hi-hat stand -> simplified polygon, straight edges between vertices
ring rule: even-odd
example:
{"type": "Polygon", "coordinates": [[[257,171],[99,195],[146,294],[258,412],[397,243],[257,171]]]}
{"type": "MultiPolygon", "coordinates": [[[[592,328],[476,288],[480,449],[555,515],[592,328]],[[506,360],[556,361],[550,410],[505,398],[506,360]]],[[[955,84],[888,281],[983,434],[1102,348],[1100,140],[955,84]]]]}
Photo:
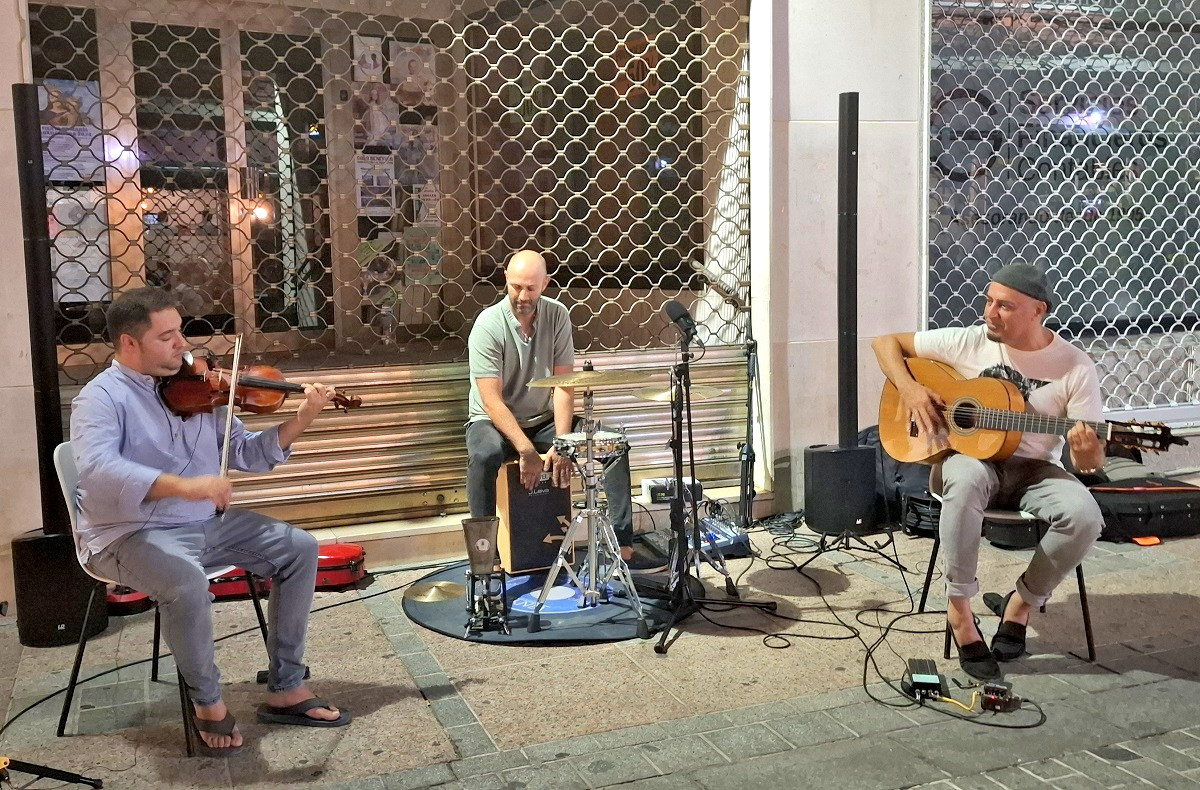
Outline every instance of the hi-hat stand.
{"type": "Polygon", "coordinates": [[[671,376],[672,431],[671,446],[674,466],[675,488],[670,511],[672,540],[669,588],[672,614],[653,650],[658,654],[665,654],[668,649],[667,641],[673,628],[705,604],[724,606],[745,606],[773,612],[778,607],[775,601],[740,600],[716,543],[710,540],[710,546],[716,555],[716,559],[704,552],[698,516],[698,503],[693,499],[692,506],[690,550],[688,535],[688,518],[683,500],[690,490],[684,484],[683,455],[685,415],[686,416],[689,465],[692,479],[696,479],[692,436],[690,362],[693,356],[689,349],[689,342],[695,335],[694,324],[684,308],[677,303],[668,303],[668,314],[681,330],[679,362],[673,366],[671,376]],[[694,596],[689,587],[689,580],[693,566],[698,571],[701,557],[725,576],[727,590],[734,598],[716,599],[694,596]]]}
{"type": "Polygon", "coordinates": [[[83,776],[79,774],[60,770],[45,766],[21,761],[0,755],[0,783],[10,782],[9,770],[31,775],[40,778],[51,779],[72,784],[81,784],[96,788],[103,788],[103,781],[83,776]]]}

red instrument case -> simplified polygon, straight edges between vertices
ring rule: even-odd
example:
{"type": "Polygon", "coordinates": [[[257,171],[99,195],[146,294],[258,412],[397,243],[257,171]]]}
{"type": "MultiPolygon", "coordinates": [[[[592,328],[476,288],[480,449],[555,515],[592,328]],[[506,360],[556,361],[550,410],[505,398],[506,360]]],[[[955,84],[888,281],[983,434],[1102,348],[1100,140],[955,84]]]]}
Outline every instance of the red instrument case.
{"type": "Polygon", "coordinates": [[[319,546],[318,567],[315,589],[337,589],[355,584],[366,576],[364,548],[355,544],[330,544],[319,546]]]}
{"type": "MultiPolygon", "coordinates": [[[[355,584],[366,575],[365,564],[365,552],[361,546],[354,544],[330,544],[319,546],[318,565],[315,586],[318,590],[343,588],[355,584]]],[[[228,573],[210,581],[210,590],[217,600],[224,600],[248,597],[248,586],[245,580],[245,571],[235,567],[228,573]]],[[[270,579],[258,579],[259,595],[264,598],[270,590],[270,579]]]]}

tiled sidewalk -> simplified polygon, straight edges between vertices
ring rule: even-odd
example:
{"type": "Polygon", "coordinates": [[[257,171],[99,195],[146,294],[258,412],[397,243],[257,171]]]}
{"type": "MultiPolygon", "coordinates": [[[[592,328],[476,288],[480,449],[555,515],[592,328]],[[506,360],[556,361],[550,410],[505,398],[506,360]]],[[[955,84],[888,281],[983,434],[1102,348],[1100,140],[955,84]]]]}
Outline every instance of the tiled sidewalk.
{"type": "MultiPolygon", "coordinates": [[[[694,615],[667,656],[656,656],[650,643],[520,648],[472,644],[415,628],[403,612],[401,586],[423,575],[412,571],[379,576],[365,590],[319,595],[318,606],[339,605],[312,617],[308,657],[317,691],[354,711],[356,722],[338,731],[263,727],[252,719],[262,689],[248,681],[263,662],[261,639],[254,632],[220,643],[218,653],[230,704],[250,744],[242,754],[226,760],[185,759],[171,663],[161,683],[151,683],[144,663],[83,686],[63,740],[53,737],[61,697],[39,706],[4,733],[0,753],[98,777],[110,788],[174,787],[509,788],[776,788],[958,788],[1193,787],[1200,782],[1200,617],[1195,590],[1200,590],[1200,539],[1173,541],[1155,550],[1100,544],[1086,564],[1100,656],[1095,666],[1068,654],[1083,647],[1077,596],[1071,578],[1033,629],[1031,657],[1011,666],[1014,691],[1043,705],[1048,721],[1036,729],[998,731],[951,719],[935,709],[889,707],[870,700],[861,687],[864,646],[859,640],[805,640],[846,634],[831,623],[830,607],[872,641],[880,632],[853,617],[874,605],[904,612],[923,575],[930,543],[900,536],[896,549],[913,572],[907,582],[888,564],[831,553],[809,566],[825,597],[795,572],[752,565],[742,579],[742,595],[778,599],[780,612],[807,622],[784,621],[747,610],[708,614],[719,623],[798,634],[786,651],[765,648],[760,632],[730,630],[694,615]]],[[[65,683],[74,649],[23,649],[10,622],[0,625],[0,713],[7,717],[65,683]]],[[[149,614],[115,621],[88,646],[85,675],[149,656],[151,623],[149,614]]],[[[917,634],[894,630],[875,655],[885,676],[899,677],[904,656],[936,657],[944,673],[957,667],[942,658],[939,613],[903,620],[917,634]]],[[[1026,563],[1025,553],[984,550],[980,575],[989,589],[1003,589],[1026,563]]],[[[218,634],[253,626],[253,616],[244,602],[214,606],[218,634]]],[[[1001,725],[1033,722],[1034,711],[980,718],[1001,725]]],[[[874,683],[871,692],[896,706],[905,702],[884,684],[874,683]]],[[[770,536],[759,533],[754,542],[770,552],[770,536]]],[[[931,609],[942,606],[935,581],[931,609]]],[[[994,618],[983,616],[983,631],[994,629],[994,618]]]]}

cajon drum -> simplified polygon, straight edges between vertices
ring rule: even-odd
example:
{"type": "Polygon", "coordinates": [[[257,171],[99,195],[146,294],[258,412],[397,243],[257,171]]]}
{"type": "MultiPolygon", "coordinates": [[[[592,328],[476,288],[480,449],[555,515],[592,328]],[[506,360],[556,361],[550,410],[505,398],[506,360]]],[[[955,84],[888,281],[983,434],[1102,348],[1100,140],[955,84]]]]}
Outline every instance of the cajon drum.
{"type": "MultiPolygon", "coordinates": [[[[502,465],[497,478],[497,513],[499,520],[497,543],[503,568],[510,574],[546,569],[554,563],[570,522],[571,498],[570,489],[554,487],[548,474],[544,474],[532,491],[525,490],[520,481],[519,461],[511,461],[502,465]]],[[[568,559],[573,561],[573,547],[569,550],[568,559]]]]}

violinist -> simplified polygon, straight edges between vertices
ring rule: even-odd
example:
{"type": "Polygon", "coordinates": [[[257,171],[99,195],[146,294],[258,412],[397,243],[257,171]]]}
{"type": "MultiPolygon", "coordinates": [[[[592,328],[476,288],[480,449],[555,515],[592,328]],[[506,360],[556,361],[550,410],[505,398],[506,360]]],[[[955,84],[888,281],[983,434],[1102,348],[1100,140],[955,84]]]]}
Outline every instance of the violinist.
{"type": "MultiPolygon", "coordinates": [[[[112,365],[87,384],[73,401],[70,436],[79,474],[77,547],[82,561],[99,574],[151,596],[159,605],[164,636],[195,704],[194,719],[206,755],[224,757],[240,749],[244,740],[223,700],[215,659],[206,568],[235,565],[272,581],[269,614],[269,691],[256,716],[265,723],[329,727],[349,724],[350,714],[315,696],[305,685],[304,645],[317,568],[317,541],[307,532],[257,513],[230,507],[231,481],[219,474],[224,431],[224,408],[183,418],[169,410],[158,393],[159,378],[176,375],[183,365],[186,346],[180,314],[172,295],[154,287],[124,292],[107,312],[108,331],[116,350],[112,365]]],[[[331,387],[304,384],[304,397],[294,417],[262,432],[248,432],[236,417],[229,438],[228,466],[245,471],[265,473],[288,458],[292,444],[335,395],[331,387]]]]}

